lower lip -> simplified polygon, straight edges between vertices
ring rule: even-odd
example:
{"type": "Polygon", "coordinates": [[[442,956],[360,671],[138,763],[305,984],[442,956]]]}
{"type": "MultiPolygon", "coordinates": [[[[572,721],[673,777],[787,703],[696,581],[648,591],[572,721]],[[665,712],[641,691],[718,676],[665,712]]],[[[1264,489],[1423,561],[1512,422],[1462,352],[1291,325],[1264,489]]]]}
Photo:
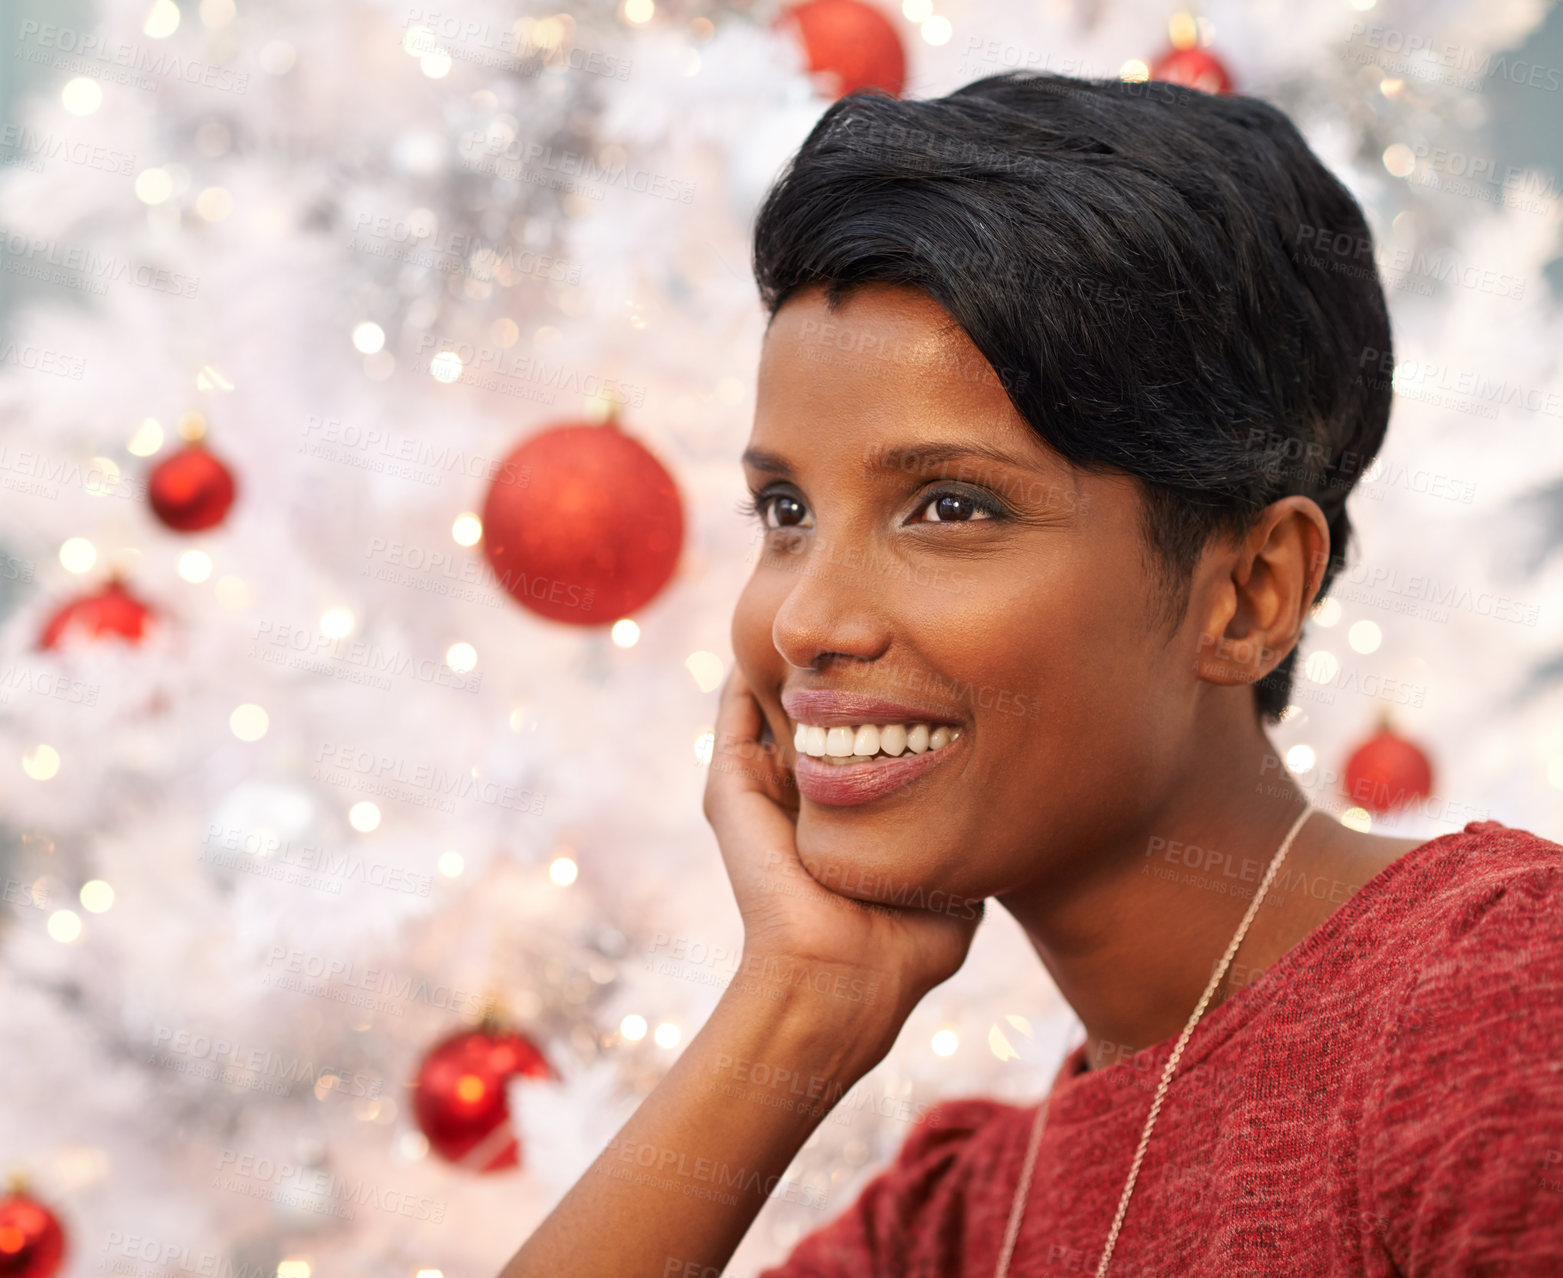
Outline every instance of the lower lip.
{"type": "Polygon", "coordinates": [[[798,754],[794,768],[798,789],[801,796],[814,802],[834,806],[848,806],[866,803],[898,791],[942,763],[967,738],[964,732],[939,750],[853,764],[826,764],[807,754],[798,754]]]}

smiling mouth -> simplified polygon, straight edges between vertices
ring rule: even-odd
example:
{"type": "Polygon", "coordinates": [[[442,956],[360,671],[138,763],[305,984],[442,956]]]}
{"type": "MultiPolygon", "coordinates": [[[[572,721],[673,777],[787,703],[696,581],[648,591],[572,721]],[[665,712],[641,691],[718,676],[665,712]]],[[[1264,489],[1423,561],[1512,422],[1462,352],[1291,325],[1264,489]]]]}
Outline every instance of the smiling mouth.
{"type": "Polygon", "coordinates": [[[808,756],[826,765],[841,765],[891,759],[940,751],[961,736],[961,729],[953,725],[923,722],[911,723],[824,726],[797,722],[794,735],[794,748],[799,756],[808,756]]]}

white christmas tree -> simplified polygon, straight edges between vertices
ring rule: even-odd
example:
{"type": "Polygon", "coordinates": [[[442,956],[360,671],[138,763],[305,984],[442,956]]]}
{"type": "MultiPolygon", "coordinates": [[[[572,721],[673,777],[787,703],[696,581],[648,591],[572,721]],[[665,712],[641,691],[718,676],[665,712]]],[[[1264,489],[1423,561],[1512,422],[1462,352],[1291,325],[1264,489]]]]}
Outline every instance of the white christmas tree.
{"type": "MultiPolygon", "coordinates": [[[[748,269],[750,223],[767,184],[828,103],[775,10],[634,1],[517,17],[514,5],[463,0],[459,12],[373,0],[105,0],[87,23],[19,19],[8,35],[37,86],[10,127],[0,199],[0,276],[13,302],[0,359],[0,803],[4,803],[0,1153],[65,1220],[73,1272],[493,1273],[578,1175],[711,1010],[741,945],[741,929],[699,801],[733,604],[752,559],[750,532],[734,512],[763,320],[748,269]],[[625,627],[560,625],[517,605],[484,569],[476,522],[492,473],[518,441],[549,424],[602,419],[609,410],[675,474],[688,528],[676,578],[625,627]],[[559,1077],[511,1084],[523,1166],[482,1176],[438,1158],[414,1122],[409,1084],[433,1043],[474,1023],[491,998],[540,1045],[559,1077]],[[237,503],[217,528],[178,534],[152,518],[145,477],[199,427],[238,481],[237,503]],[[116,571],[157,613],[146,639],[36,643],[50,616],[116,571]]],[[[1563,695],[1531,677],[1556,652],[1563,563],[1491,553],[1532,539],[1539,521],[1521,499],[1563,472],[1559,320],[1540,268],[1557,250],[1561,202],[1545,175],[1453,165],[1449,153],[1479,157],[1483,103],[1545,11],[1540,3],[1285,6],[1215,3],[1171,32],[1220,56],[1244,91],[1282,105],[1367,208],[1394,314],[1396,405],[1384,457],[1352,499],[1360,550],[1308,633],[1294,710],[1274,739],[1317,803],[1343,815],[1339,763],[1385,706],[1438,763],[1436,794],[1382,827],[1432,835],[1484,817],[1555,833],[1563,794],[1563,695]]],[[[768,1205],[731,1268],[751,1274],[845,1206],[930,1100],[968,1092],[1034,1098],[1072,1035],[1073,1020],[1011,922],[992,911],[963,970],[919,1007],[893,1053],[811,1139],[790,1175],[808,1193],[768,1205]]],[[[931,97],[1011,67],[1128,76],[1167,45],[1166,7],[1138,1],[905,0],[910,95],[931,97]]]]}

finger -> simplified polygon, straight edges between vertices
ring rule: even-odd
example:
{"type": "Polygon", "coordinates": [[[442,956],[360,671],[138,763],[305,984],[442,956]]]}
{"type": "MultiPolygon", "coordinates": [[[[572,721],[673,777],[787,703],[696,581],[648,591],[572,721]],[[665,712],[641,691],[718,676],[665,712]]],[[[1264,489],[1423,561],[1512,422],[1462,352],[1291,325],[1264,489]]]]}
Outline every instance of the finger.
{"type": "Polygon", "coordinates": [[[720,695],[712,749],[711,772],[706,789],[720,800],[744,791],[760,792],[776,802],[781,800],[783,789],[778,749],[773,741],[766,740],[766,725],[763,712],[736,664],[724,682],[720,695]]]}

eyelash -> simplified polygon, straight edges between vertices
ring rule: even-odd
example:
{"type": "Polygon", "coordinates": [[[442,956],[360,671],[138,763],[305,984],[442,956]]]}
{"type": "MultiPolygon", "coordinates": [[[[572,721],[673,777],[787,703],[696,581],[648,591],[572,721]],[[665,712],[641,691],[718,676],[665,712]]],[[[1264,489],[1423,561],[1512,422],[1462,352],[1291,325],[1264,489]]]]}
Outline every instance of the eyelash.
{"type": "MultiPolygon", "coordinates": [[[[1007,518],[1007,511],[994,500],[961,489],[951,488],[942,488],[931,491],[917,508],[917,514],[925,511],[930,504],[945,496],[953,496],[965,498],[987,514],[990,519],[999,520],[1007,518]]],[[[758,520],[763,528],[768,528],[765,519],[770,501],[777,497],[791,495],[782,490],[765,490],[751,493],[751,499],[738,503],[737,510],[740,515],[758,520]]],[[[962,520],[938,521],[916,520],[918,524],[934,522],[964,523],[983,522],[979,520],[962,520]]]]}

